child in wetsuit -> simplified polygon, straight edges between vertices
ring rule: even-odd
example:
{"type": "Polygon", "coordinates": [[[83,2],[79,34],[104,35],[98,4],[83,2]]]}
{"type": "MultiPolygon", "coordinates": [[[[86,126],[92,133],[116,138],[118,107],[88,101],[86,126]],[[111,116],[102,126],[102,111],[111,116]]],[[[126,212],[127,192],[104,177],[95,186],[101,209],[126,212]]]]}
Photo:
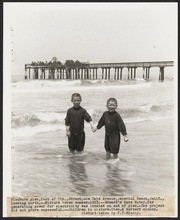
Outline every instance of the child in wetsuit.
{"type": "Polygon", "coordinates": [[[94,132],[98,129],[105,125],[105,143],[106,157],[107,161],[111,156],[111,152],[113,155],[114,159],[118,158],[118,156],[120,145],[120,132],[124,137],[124,141],[127,142],[128,140],[126,129],[126,127],[120,115],[115,111],[118,105],[117,104],[117,100],[114,98],[109,98],[107,101],[107,105],[108,111],[104,112],[101,118],[98,123],[97,127],[93,130],[94,132]]]}
{"type": "Polygon", "coordinates": [[[74,93],[71,98],[72,104],[73,102],[73,107],[69,109],[68,108],[67,114],[65,119],[66,131],[66,135],[68,138],[68,145],[70,152],[74,153],[75,150],[80,153],[81,152],[84,150],[85,140],[84,124],[84,120],[85,120],[90,123],[92,131],[93,130],[95,129],[93,124],[92,121],[91,117],[84,108],[80,106],[81,100],[82,102],[81,95],[77,93],[74,93]]]}

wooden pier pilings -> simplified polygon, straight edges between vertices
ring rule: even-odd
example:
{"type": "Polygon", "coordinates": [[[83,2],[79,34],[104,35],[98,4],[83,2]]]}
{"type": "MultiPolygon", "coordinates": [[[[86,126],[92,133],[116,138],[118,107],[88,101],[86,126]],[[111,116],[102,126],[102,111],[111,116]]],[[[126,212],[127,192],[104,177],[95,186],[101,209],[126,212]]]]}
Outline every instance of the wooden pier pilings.
{"type": "Polygon", "coordinates": [[[44,65],[37,65],[25,64],[25,79],[61,79],[59,80],[66,79],[85,79],[83,80],[90,79],[105,79],[109,80],[111,79],[118,80],[122,80],[123,76],[123,69],[126,68],[128,69],[127,79],[135,79],[137,76],[137,68],[142,68],[142,76],[145,80],[150,78],[150,69],[153,67],[159,67],[159,80],[162,81],[164,80],[164,71],[165,67],[170,67],[174,66],[174,62],[172,61],[161,61],[159,62],[139,62],[117,63],[90,63],[85,67],[71,67],[53,66],[55,67],[44,65]],[[98,72],[98,69],[101,69],[101,73],[99,76],[98,72]],[[113,74],[111,70],[111,69],[114,69],[113,74]]]}

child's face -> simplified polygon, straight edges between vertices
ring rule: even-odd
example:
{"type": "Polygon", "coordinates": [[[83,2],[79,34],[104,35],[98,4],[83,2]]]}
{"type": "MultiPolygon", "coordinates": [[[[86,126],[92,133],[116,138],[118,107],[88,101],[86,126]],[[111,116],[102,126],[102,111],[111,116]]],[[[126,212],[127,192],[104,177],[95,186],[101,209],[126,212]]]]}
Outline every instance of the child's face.
{"type": "Polygon", "coordinates": [[[80,105],[81,101],[80,97],[73,97],[72,101],[75,108],[78,108],[80,105]]]}
{"type": "Polygon", "coordinates": [[[117,106],[116,102],[112,101],[109,101],[107,105],[107,107],[109,111],[110,112],[114,112],[117,107],[117,106]]]}

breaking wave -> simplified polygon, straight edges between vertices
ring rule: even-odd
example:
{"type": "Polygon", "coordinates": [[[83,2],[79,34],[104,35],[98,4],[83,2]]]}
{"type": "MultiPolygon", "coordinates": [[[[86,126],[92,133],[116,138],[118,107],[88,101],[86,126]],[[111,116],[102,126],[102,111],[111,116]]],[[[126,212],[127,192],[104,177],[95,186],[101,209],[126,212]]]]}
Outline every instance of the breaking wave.
{"type": "MultiPolygon", "coordinates": [[[[63,130],[65,129],[64,120],[66,116],[66,111],[52,112],[43,111],[39,112],[30,112],[23,115],[18,115],[12,114],[11,122],[11,126],[13,131],[14,136],[26,136],[33,135],[40,132],[46,132],[50,131],[63,130]]],[[[139,122],[150,120],[157,120],[163,117],[171,117],[173,108],[173,105],[162,104],[158,105],[152,105],[154,104],[150,105],[143,105],[139,107],[119,109],[117,109],[117,111],[122,117],[125,122],[125,123],[134,122],[134,123],[139,122]],[[156,114],[154,113],[159,113],[160,114],[156,114]],[[164,114],[161,113],[163,112],[164,114]]],[[[104,109],[87,109],[89,113],[92,117],[94,123],[97,123],[104,111],[104,109]]]]}
{"type": "Polygon", "coordinates": [[[61,90],[66,91],[72,90],[77,88],[81,90],[87,90],[87,86],[89,90],[110,89],[110,88],[117,89],[127,89],[125,88],[132,89],[148,88],[155,84],[154,83],[153,80],[151,83],[150,81],[146,82],[147,81],[143,79],[131,80],[133,81],[125,80],[106,80],[102,79],[103,80],[52,80],[33,80],[16,82],[12,83],[12,92],[15,93],[26,93],[31,92],[29,93],[40,92],[48,92],[53,91],[53,92],[61,90]]]}

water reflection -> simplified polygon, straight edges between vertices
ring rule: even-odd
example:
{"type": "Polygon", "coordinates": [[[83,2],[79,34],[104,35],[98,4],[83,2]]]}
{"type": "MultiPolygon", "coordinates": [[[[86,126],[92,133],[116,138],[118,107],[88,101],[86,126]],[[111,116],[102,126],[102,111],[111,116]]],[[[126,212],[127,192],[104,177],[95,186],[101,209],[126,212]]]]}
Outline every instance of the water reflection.
{"type": "Polygon", "coordinates": [[[106,182],[105,189],[106,195],[111,196],[120,196],[127,195],[131,194],[130,181],[131,180],[126,179],[126,174],[122,174],[126,172],[125,171],[120,169],[120,162],[116,163],[118,164],[106,164],[107,169],[106,178],[106,182]]]}
{"type": "Polygon", "coordinates": [[[69,171],[69,180],[72,186],[74,186],[69,190],[75,195],[79,195],[83,196],[87,195],[87,189],[89,185],[88,180],[88,176],[86,172],[85,161],[85,155],[81,155],[77,156],[78,155],[72,155],[69,159],[69,165],[68,163],[69,171]]]}

